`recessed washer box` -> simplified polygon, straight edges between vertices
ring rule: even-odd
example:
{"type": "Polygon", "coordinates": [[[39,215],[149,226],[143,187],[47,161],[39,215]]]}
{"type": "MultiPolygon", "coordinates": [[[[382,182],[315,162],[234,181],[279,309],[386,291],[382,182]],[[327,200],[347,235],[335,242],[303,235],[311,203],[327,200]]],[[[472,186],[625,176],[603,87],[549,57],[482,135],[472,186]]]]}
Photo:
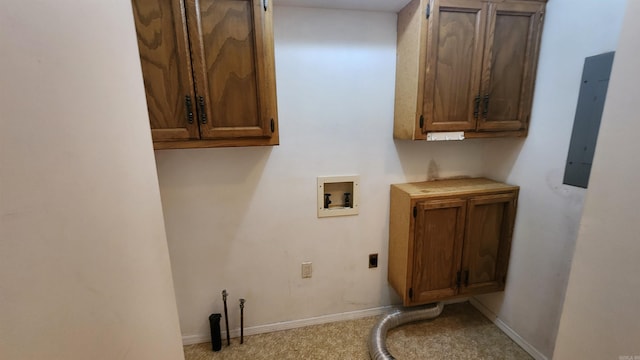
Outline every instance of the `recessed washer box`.
{"type": "Polygon", "coordinates": [[[330,176],[317,178],[318,185],[317,202],[317,213],[319,218],[324,217],[356,215],[359,213],[359,176],[330,176]]]}

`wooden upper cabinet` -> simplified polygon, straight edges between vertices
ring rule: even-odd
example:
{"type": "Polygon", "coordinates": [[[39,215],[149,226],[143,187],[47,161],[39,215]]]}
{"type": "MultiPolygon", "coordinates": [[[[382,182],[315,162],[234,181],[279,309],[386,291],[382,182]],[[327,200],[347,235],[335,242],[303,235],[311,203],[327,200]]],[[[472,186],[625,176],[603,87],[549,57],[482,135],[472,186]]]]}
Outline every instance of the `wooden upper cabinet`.
{"type": "Polygon", "coordinates": [[[523,130],[527,127],[530,114],[541,29],[544,4],[532,2],[527,3],[519,2],[515,3],[506,2],[491,4],[483,66],[482,97],[482,115],[478,120],[478,130],[523,130]]]}
{"type": "Polygon", "coordinates": [[[277,115],[272,20],[272,9],[266,0],[132,0],[133,4],[148,101],[154,145],[155,149],[202,147],[268,145],[278,145],[277,115]],[[160,81],[154,69],[145,66],[145,53],[141,39],[145,32],[155,35],[167,33],[166,37],[180,39],[180,44],[172,47],[172,55],[164,55],[168,61],[152,53],[147,61],[152,64],[170,62],[174,57],[184,62],[185,74],[167,69],[164,76],[171,79],[178,77],[182,80],[179,86],[166,80],[160,81]],[[172,108],[172,112],[165,111],[166,104],[158,106],[156,101],[149,101],[150,95],[159,91],[170,94],[181,102],[172,108]],[[152,7],[155,11],[148,11],[156,16],[167,19],[148,31],[148,22],[137,8],[152,7]],[[163,121],[156,121],[151,114],[157,112],[164,116],[163,121]]]}
{"type": "Polygon", "coordinates": [[[466,137],[525,136],[528,126],[545,2],[530,0],[412,0],[398,15],[398,30],[394,137],[398,139],[426,139],[427,132],[450,131],[464,131],[466,137]]]}
{"type": "Polygon", "coordinates": [[[150,123],[154,140],[164,140],[175,139],[186,140],[199,138],[198,124],[193,117],[189,117],[187,111],[187,104],[195,98],[191,70],[191,63],[185,18],[179,2],[175,2],[163,0],[136,0],[132,3],[137,32],[137,37],[142,69],[150,123]]]}
{"type": "Polygon", "coordinates": [[[483,55],[484,33],[488,3],[470,0],[448,0],[437,2],[432,10],[433,15],[428,23],[428,36],[426,40],[427,51],[425,89],[423,102],[424,130],[431,131],[474,130],[478,111],[476,99],[479,95],[481,68],[481,59],[483,55]]]}

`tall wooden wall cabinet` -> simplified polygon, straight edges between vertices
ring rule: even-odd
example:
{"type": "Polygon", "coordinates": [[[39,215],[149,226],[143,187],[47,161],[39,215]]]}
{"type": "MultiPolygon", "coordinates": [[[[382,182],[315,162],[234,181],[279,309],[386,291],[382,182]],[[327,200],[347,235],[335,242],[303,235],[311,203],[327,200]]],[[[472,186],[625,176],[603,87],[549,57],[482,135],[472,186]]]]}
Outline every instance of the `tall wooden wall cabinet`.
{"type": "Polygon", "coordinates": [[[418,305],[463,296],[469,296],[503,290],[505,286],[519,188],[483,178],[472,178],[391,185],[391,194],[388,281],[400,296],[405,306],[418,305]]]}
{"type": "Polygon", "coordinates": [[[542,26],[546,0],[413,0],[398,14],[398,33],[394,137],[398,139],[426,140],[428,132],[451,131],[464,131],[466,137],[527,136],[542,26]]]}
{"type": "Polygon", "coordinates": [[[278,133],[271,5],[268,0],[131,0],[135,22],[153,141],[155,149],[231,146],[276,145],[279,140],[278,133]]]}

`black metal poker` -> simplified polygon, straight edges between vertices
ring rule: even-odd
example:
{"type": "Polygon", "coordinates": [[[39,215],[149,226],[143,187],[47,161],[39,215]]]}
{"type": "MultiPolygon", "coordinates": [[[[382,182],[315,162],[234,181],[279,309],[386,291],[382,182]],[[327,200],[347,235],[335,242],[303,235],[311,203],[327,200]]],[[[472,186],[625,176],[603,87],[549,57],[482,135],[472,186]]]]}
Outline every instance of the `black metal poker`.
{"type": "Polygon", "coordinates": [[[227,298],[228,294],[225,288],[222,292],[223,299],[224,305],[224,309],[225,321],[226,331],[227,345],[230,346],[230,341],[229,322],[228,317],[227,302],[227,298]]]}

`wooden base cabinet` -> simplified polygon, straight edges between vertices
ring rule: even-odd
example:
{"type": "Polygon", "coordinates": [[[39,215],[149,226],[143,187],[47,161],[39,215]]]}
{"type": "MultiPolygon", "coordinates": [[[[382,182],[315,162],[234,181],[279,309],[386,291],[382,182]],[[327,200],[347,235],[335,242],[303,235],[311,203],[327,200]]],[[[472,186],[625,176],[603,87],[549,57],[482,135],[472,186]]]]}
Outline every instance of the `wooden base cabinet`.
{"type": "Polygon", "coordinates": [[[155,149],[232,146],[275,145],[279,143],[277,119],[274,51],[272,23],[272,5],[266,0],[131,0],[135,22],[152,136],[155,149]]]}
{"type": "Polygon", "coordinates": [[[394,137],[398,139],[425,140],[429,132],[463,131],[466,137],[524,136],[527,132],[532,100],[545,4],[544,0],[413,0],[398,14],[398,30],[394,137]]]}
{"type": "Polygon", "coordinates": [[[401,297],[405,306],[418,305],[463,296],[468,296],[504,290],[519,189],[520,188],[482,178],[433,181],[391,185],[391,194],[388,281],[401,297]]]}

